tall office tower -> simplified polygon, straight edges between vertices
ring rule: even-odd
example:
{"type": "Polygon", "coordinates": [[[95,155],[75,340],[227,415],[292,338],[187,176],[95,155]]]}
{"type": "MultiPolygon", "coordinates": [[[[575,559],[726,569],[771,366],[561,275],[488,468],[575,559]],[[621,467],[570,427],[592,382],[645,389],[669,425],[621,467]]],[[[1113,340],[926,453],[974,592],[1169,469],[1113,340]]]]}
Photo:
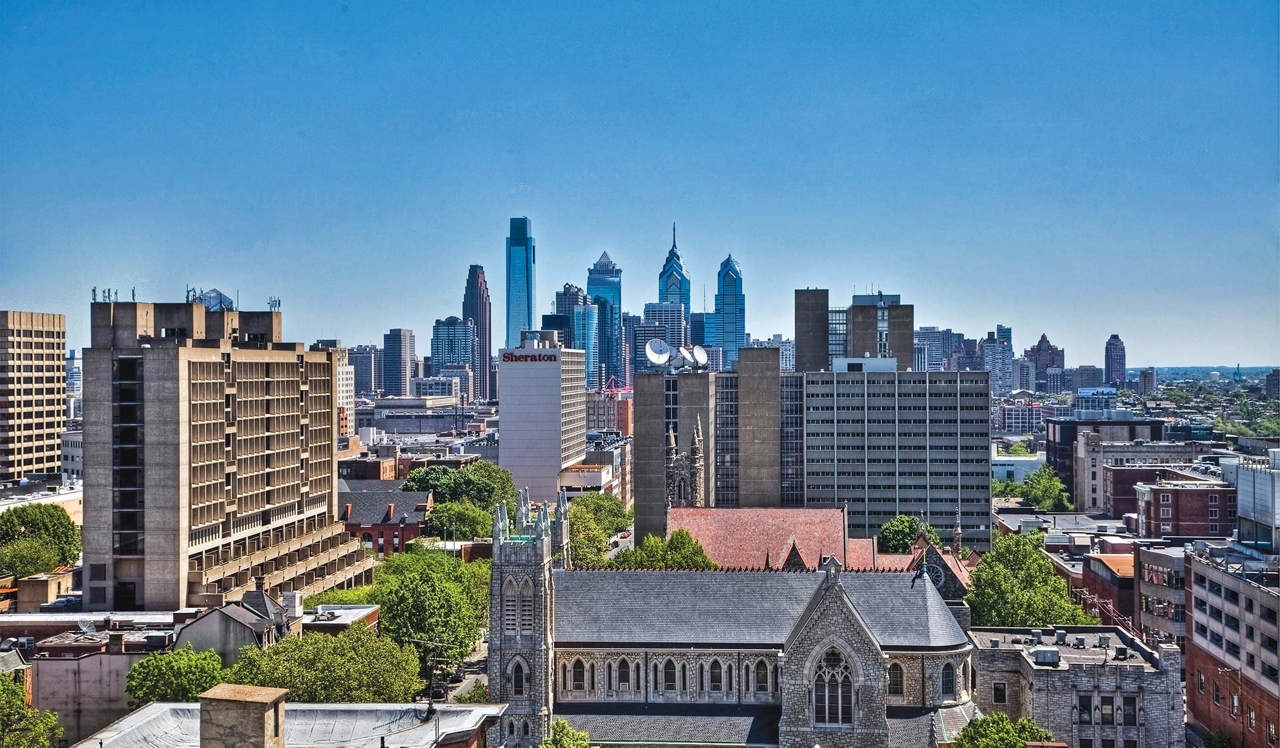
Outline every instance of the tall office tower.
{"type": "Polygon", "coordinates": [[[418,361],[415,350],[415,336],[411,329],[396,328],[389,331],[383,338],[383,391],[386,396],[406,396],[409,392],[409,381],[418,375],[418,361]]]}
{"type": "Polygon", "coordinates": [[[520,347],[500,350],[501,373],[499,397],[503,420],[498,464],[511,472],[517,489],[528,487],[533,502],[550,502],[558,496],[560,471],[584,460],[586,452],[586,386],[585,357],[582,351],[559,346],[551,334],[539,331],[524,333],[520,347]]]}
{"type": "Polygon", "coordinates": [[[796,289],[794,307],[795,346],[796,354],[795,371],[800,372],[829,370],[831,361],[829,347],[830,326],[829,321],[829,293],[827,289],[796,289]]]}
{"type": "Polygon", "coordinates": [[[850,357],[897,358],[899,370],[904,371],[911,367],[913,354],[914,306],[901,304],[900,295],[887,295],[881,293],[866,295],[855,295],[848,311],[848,340],[846,346],[846,355],[850,357]]]}
{"type": "Polygon", "coordinates": [[[828,312],[828,363],[824,370],[830,370],[831,366],[836,359],[847,357],[848,332],[849,314],[847,308],[831,308],[828,312]]]}
{"type": "Polygon", "coordinates": [[[1105,344],[1104,366],[1105,370],[1105,383],[1112,386],[1123,385],[1126,380],[1126,353],[1124,343],[1117,334],[1112,334],[1105,344]]]}
{"type": "Polygon", "coordinates": [[[358,345],[348,349],[348,361],[354,371],[354,387],[357,395],[373,395],[379,393],[383,390],[382,349],[375,345],[358,345]]]}
{"type": "Polygon", "coordinates": [[[636,356],[636,326],[643,323],[642,316],[625,312],[621,313],[622,326],[622,332],[624,339],[624,357],[626,361],[626,384],[629,386],[634,384],[634,373],[645,365],[645,359],[641,348],[639,357],[636,356]]]}
{"type": "Polygon", "coordinates": [[[506,346],[510,348],[520,346],[522,331],[535,329],[536,289],[536,246],[531,231],[531,221],[526,217],[510,218],[510,231],[506,246],[506,346]]]}
{"type": "Polygon", "coordinates": [[[597,262],[588,269],[587,294],[598,308],[599,318],[600,361],[603,365],[604,381],[613,378],[619,387],[625,382],[625,371],[623,365],[622,288],[622,271],[604,251],[597,262]]]}
{"type": "Polygon", "coordinates": [[[745,298],[740,264],[729,255],[722,263],[718,272],[714,327],[719,329],[713,343],[724,349],[726,367],[732,368],[736,365],[739,349],[746,345],[745,315],[745,298]]]}
{"type": "Polygon", "coordinates": [[[1013,352],[1008,342],[998,338],[998,333],[988,333],[988,337],[980,343],[980,347],[982,358],[982,368],[990,373],[991,395],[997,398],[1007,396],[1013,389],[1013,352]]]}
{"type": "MultiPolygon", "coordinates": [[[[1157,371],[1155,367],[1148,367],[1143,369],[1139,372],[1138,391],[1138,395],[1145,395],[1154,392],[1157,388],[1157,371]]],[[[1280,372],[1276,375],[1280,379],[1280,372]]]]}
{"type": "Polygon", "coordinates": [[[1036,379],[1035,386],[1035,391],[1061,391],[1059,390],[1049,390],[1047,380],[1049,368],[1055,368],[1061,370],[1065,368],[1065,350],[1051,344],[1046,335],[1042,333],[1041,337],[1034,346],[1024,351],[1024,358],[1034,366],[1036,379]]]}
{"type": "Polygon", "coordinates": [[[685,308],[681,304],[669,303],[649,303],[644,306],[644,322],[649,325],[659,324],[665,326],[666,330],[665,342],[673,348],[678,348],[687,345],[685,308]]]}
{"type": "Polygon", "coordinates": [[[310,595],[332,588],[371,583],[374,561],[337,518],[335,429],[335,352],[282,341],[280,312],[237,312],[229,304],[102,302],[91,305],[91,346],[85,350],[84,388],[89,414],[84,427],[84,604],[88,610],[174,610],[191,607],[215,607],[240,598],[259,584],[269,596],[310,595]]]}
{"type": "Polygon", "coordinates": [[[66,379],[66,394],[80,396],[82,388],[82,370],[81,363],[82,359],[77,358],[77,352],[73,350],[67,354],[65,367],[66,379]]]}
{"type": "Polygon", "coordinates": [[[630,327],[633,338],[631,343],[633,367],[632,383],[634,387],[634,373],[657,370],[664,367],[652,365],[647,358],[645,350],[649,341],[655,339],[666,341],[668,338],[667,325],[642,321],[638,321],[630,327]]]}
{"type": "Polygon", "coordinates": [[[61,473],[61,436],[65,426],[66,370],[67,357],[65,316],[61,314],[15,311],[0,311],[0,483],[18,480],[29,474],[61,473]]]}
{"type": "Polygon", "coordinates": [[[712,340],[713,336],[709,327],[714,327],[715,314],[703,312],[690,313],[690,320],[688,330],[689,345],[713,346],[712,340]]]}
{"type": "Polygon", "coordinates": [[[570,334],[560,342],[564,347],[582,350],[584,354],[586,377],[586,385],[588,389],[598,389],[601,384],[600,338],[599,331],[599,309],[589,298],[582,288],[566,283],[562,290],[556,293],[555,302],[556,314],[564,320],[570,334]]]}
{"type": "Polygon", "coordinates": [[[1013,363],[1013,387],[1017,390],[1034,391],[1036,376],[1036,372],[1034,364],[1030,361],[1024,358],[1016,358],[1013,363]]]}
{"type": "Polygon", "coordinates": [[[431,363],[429,376],[435,377],[440,375],[441,370],[446,367],[469,366],[476,360],[477,336],[473,320],[451,316],[443,320],[437,319],[433,325],[431,344],[431,363]]]}
{"type": "Polygon", "coordinates": [[[955,349],[962,345],[963,334],[953,332],[950,328],[942,329],[935,326],[926,326],[915,330],[913,336],[914,342],[923,343],[928,347],[927,362],[927,369],[919,369],[930,371],[943,371],[947,360],[955,349]]]}
{"type": "Polygon", "coordinates": [[[691,284],[690,279],[684,268],[682,257],[676,245],[675,232],[675,225],[673,222],[673,241],[659,276],[659,287],[658,302],[666,304],[683,304],[683,321],[687,325],[691,308],[691,284]]]}
{"type": "Polygon", "coordinates": [[[673,476],[668,471],[668,440],[674,435],[676,454],[689,454],[700,431],[703,470],[700,497],[704,506],[716,506],[715,465],[719,463],[715,449],[717,429],[717,374],[700,371],[685,371],[674,374],[664,372],[636,373],[633,398],[633,436],[632,470],[636,544],[648,535],[665,536],[669,478],[683,477],[689,483],[692,476],[673,476]]]}
{"type": "Polygon", "coordinates": [[[996,329],[996,338],[1006,344],[1012,349],[1012,328],[1004,325],[997,324],[996,329]]]}
{"type": "Polygon", "coordinates": [[[780,441],[782,405],[779,349],[774,348],[745,348],[740,351],[737,372],[716,375],[716,424],[714,457],[715,505],[733,507],[776,507],[781,505],[781,474],[780,441]]]}
{"type": "Polygon", "coordinates": [[[806,485],[807,506],[847,505],[850,537],[876,537],[882,523],[901,513],[922,517],[944,537],[954,526],[958,501],[965,546],[982,549],[989,545],[990,483],[990,385],[988,372],[897,372],[894,366],[882,365],[883,371],[866,368],[872,362],[860,362],[865,370],[804,374],[806,485]],[[897,413],[897,417],[881,418],[874,412],[897,413]]]}
{"type": "Polygon", "coordinates": [[[1089,365],[1083,365],[1065,371],[1064,375],[1068,378],[1064,382],[1064,389],[1072,390],[1082,388],[1089,388],[1102,387],[1105,383],[1104,371],[1095,366],[1089,365]]]}
{"type": "Polygon", "coordinates": [[[470,366],[475,378],[473,396],[479,400],[489,400],[493,398],[490,375],[490,363],[493,351],[492,339],[491,303],[483,266],[471,265],[468,272],[468,277],[463,299],[462,318],[474,323],[476,340],[475,354],[470,366]]]}
{"type": "Polygon", "coordinates": [[[913,371],[928,371],[928,358],[929,348],[927,344],[922,342],[915,342],[913,346],[913,371]]]}
{"type": "Polygon", "coordinates": [[[335,397],[337,433],[343,436],[351,436],[356,430],[354,367],[350,363],[350,355],[339,339],[322,339],[316,341],[315,348],[333,351],[335,360],[335,397]]]}

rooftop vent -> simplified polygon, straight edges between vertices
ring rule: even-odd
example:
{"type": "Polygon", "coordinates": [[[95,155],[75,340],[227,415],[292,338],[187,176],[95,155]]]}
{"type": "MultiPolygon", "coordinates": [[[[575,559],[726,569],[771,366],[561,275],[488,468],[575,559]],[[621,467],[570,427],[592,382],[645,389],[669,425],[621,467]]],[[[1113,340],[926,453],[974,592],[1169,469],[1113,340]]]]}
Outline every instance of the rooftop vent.
{"type": "Polygon", "coordinates": [[[1036,665],[1052,667],[1057,667],[1060,661],[1060,654],[1058,650],[1050,647],[1037,648],[1032,650],[1036,665]]]}
{"type": "Polygon", "coordinates": [[[1114,659],[1119,660],[1127,660],[1130,655],[1127,647],[1118,645],[1115,650],[1115,654],[1114,659]]]}
{"type": "Polygon", "coordinates": [[[989,646],[994,649],[999,648],[1000,644],[1000,640],[997,638],[991,638],[989,641],[989,646]]]}
{"type": "Polygon", "coordinates": [[[1109,647],[1110,640],[1110,636],[1106,634],[1103,634],[1099,636],[1098,646],[1105,649],[1109,647]]]}
{"type": "Polygon", "coordinates": [[[1060,630],[1056,632],[1055,639],[1055,643],[1059,645],[1065,644],[1067,639],[1067,632],[1060,630]]]}
{"type": "Polygon", "coordinates": [[[1082,649],[1086,647],[1086,636],[1076,636],[1075,641],[1074,648],[1082,649]]]}

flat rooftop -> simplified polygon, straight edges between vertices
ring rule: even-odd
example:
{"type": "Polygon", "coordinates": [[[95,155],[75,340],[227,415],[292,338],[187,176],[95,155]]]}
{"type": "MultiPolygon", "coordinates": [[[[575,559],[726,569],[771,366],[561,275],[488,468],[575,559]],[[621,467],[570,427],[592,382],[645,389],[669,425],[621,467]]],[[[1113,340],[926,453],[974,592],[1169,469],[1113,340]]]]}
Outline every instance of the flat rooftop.
{"type": "Polygon", "coordinates": [[[332,625],[350,625],[363,622],[366,617],[379,611],[379,605],[320,605],[313,611],[305,612],[302,620],[303,626],[314,623],[332,625]]]}
{"type": "Polygon", "coordinates": [[[1048,648],[1056,650],[1061,664],[1056,668],[1091,665],[1140,666],[1150,673],[1158,669],[1159,659],[1154,652],[1132,638],[1117,627],[1087,626],[1036,629],[1028,628],[973,628],[968,632],[970,640],[978,650],[1008,649],[1021,651],[1034,667],[1049,670],[1056,669],[1051,665],[1036,664],[1034,652],[1035,648],[1048,648]],[[1118,647],[1125,647],[1126,659],[1117,659],[1118,647]],[[1057,643],[1058,631],[1065,632],[1065,643],[1057,643]],[[1035,643],[1036,633],[1040,633],[1040,644],[1035,643]],[[1083,646],[1078,642],[1083,637],[1083,646]]]}

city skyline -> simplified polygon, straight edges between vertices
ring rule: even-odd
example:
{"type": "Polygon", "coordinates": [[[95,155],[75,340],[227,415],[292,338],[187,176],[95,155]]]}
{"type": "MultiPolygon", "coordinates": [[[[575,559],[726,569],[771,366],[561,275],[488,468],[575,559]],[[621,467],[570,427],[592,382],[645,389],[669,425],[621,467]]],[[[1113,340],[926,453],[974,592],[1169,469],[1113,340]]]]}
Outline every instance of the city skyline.
{"type": "MultiPolygon", "coordinates": [[[[0,294],[9,306],[67,315],[69,348],[87,346],[89,288],[136,288],[140,298],[178,300],[183,283],[235,293],[248,310],[281,296],[292,339],[334,338],[371,344],[390,328],[426,329],[458,311],[458,287],[472,263],[502,276],[506,220],[527,214],[541,244],[535,316],[564,282],[583,285],[583,269],[604,251],[628,273],[627,313],[639,314],[662,265],[670,222],[678,221],[694,312],[712,308],[717,264],[731,251],[752,281],[748,333],[792,337],[793,289],[829,286],[837,303],[874,285],[916,305],[917,326],[936,325],[979,338],[999,320],[1014,327],[1016,351],[1046,332],[1077,363],[1100,365],[1106,335],[1120,333],[1133,366],[1272,365],[1280,343],[1274,204],[1277,163],[1274,4],[1255,3],[1202,9],[1154,4],[912,13],[910,9],[826,6],[786,15],[753,8],[728,22],[711,8],[592,9],[565,20],[530,9],[491,10],[478,19],[447,8],[397,15],[378,8],[289,9],[230,5],[199,14],[175,6],[134,14],[107,8],[11,4],[0,15],[0,139],[10,145],[0,167],[0,294]],[[1230,301],[1253,325],[1227,325],[1191,304],[1168,304],[1170,288],[1230,301]],[[513,24],[545,42],[521,64],[468,50],[497,49],[513,24]],[[1039,268],[1034,305],[1021,293],[1027,268],[1039,268]],[[748,48],[736,42],[746,28],[765,29],[748,48]],[[358,303],[362,278],[381,303],[358,303]],[[56,286],[32,282],[58,267],[56,286]]],[[[492,283],[494,311],[506,309],[505,283],[492,283]]]]}

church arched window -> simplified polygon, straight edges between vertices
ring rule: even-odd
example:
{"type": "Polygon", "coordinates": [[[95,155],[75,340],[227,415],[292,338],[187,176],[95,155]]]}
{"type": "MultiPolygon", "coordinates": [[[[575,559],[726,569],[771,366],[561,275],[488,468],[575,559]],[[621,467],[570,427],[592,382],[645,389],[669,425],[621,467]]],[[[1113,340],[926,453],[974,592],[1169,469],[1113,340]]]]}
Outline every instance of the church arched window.
{"type": "Polygon", "coordinates": [[[710,667],[710,690],[714,692],[718,692],[723,690],[723,675],[721,663],[717,660],[713,660],[710,667]]]}
{"type": "Polygon", "coordinates": [[[529,737],[530,733],[530,726],[529,721],[525,720],[522,725],[522,735],[525,737],[529,737]]]}
{"type": "Polygon", "coordinates": [[[698,691],[702,692],[706,690],[705,681],[705,668],[703,663],[699,663],[698,668],[698,691]]]}
{"type": "Polygon", "coordinates": [[[614,690],[613,673],[613,667],[612,663],[606,663],[606,689],[611,691],[614,690]]]}
{"type": "Polygon", "coordinates": [[[663,667],[663,691],[675,691],[676,687],[676,667],[674,662],[668,659],[663,667]]]}
{"type": "MultiPolygon", "coordinates": [[[[634,686],[638,691],[641,687],[641,666],[639,662],[634,663],[634,686]]],[[[655,675],[656,673],[656,664],[655,666],[655,675]]]]}
{"type": "Polygon", "coordinates": [[[889,666],[888,673],[888,693],[891,695],[903,695],[904,691],[904,674],[903,669],[898,663],[893,663],[889,666]]]}
{"type": "Polygon", "coordinates": [[[627,659],[623,658],[619,663],[617,668],[618,678],[618,691],[629,691],[631,687],[630,680],[631,669],[627,659]]]}
{"type": "Polygon", "coordinates": [[[596,687],[596,670],[593,662],[588,668],[589,680],[588,687],[590,691],[595,691],[596,687]]]}
{"type": "Polygon", "coordinates": [[[569,689],[569,683],[567,670],[567,666],[562,663],[561,668],[561,689],[569,689]]]}
{"type": "Polygon", "coordinates": [[[526,578],[521,584],[519,606],[519,628],[521,634],[532,634],[534,626],[534,592],[532,582],[526,578]]]}
{"type": "Polygon", "coordinates": [[[768,667],[766,661],[762,659],[756,663],[755,672],[755,691],[760,692],[765,692],[769,691],[768,674],[768,667]]]}
{"type": "Polygon", "coordinates": [[[837,725],[842,724],[852,724],[854,703],[851,670],[843,655],[833,647],[825,653],[814,675],[813,688],[813,711],[815,724],[837,725]]]}
{"type": "Polygon", "coordinates": [[[582,661],[579,659],[574,661],[572,668],[572,690],[577,691],[581,691],[585,690],[585,667],[582,661]]]}
{"type": "Polygon", "coordinates": [[[732,692],[734,688],[733,683],[733,674],[734,666],[730,663],[726,668],[726,691],[732,692]]]}
{"type": "Polygon", "coordinates": [[[525,696],[525,674],[523,666],[520,662],[516,662],[512,670],[512,692],[513,696],[525,696]]]}
{"type": "Polygon", "coordinates": [[[508,735],[514,737],[516,733],[516,725],[514,720],[508,723],[508,735]]]}
{"type": "Polygon", "coordinates": [[[942,669],[941,676],[942,695],[947,696],[955,696],[955,674],[954,667],[949,663],[945,663],[942,669]]]}
{"type": "Polygon", "coordinates": [[[504,634],[517,634],[518,610],[518,594],[516,585],[513,580],[507,579],[503,587],[502,604],[503,626],[504,634]]]}
{"type": "Polygon", "coordinates": [[[680,691],[687,691],[688,689],[687,669],[686,665],[682,663],[680,666],[680,691]]]}

